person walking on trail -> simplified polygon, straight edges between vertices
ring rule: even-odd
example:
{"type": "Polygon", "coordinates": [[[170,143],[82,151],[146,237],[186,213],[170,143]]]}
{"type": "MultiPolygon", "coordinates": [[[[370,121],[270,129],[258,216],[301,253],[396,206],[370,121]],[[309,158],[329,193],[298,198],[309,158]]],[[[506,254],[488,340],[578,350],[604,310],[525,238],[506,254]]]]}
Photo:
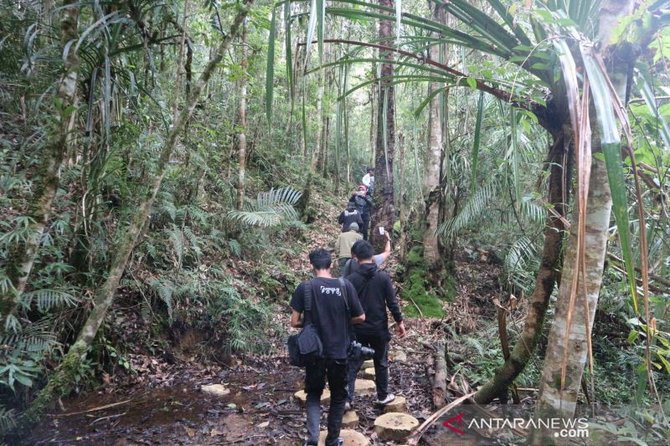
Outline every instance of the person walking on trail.
{"type": "Polygon", "coordinates": [[[305,380],[307,432],[309,436],[303,445],[318,445],[321,411],[320,400],[327,379],[331,395],[331,399],[327,422],[328,432],[325,442],[326,446],[340,446],[343,442],[339,436],[347,397],[346,383],[348,350],[351,342],[350,324],[360,324],[366,319],[356,291],[350,282],[344,279],[333,278],[331,274],[331,255],[326,249],[317,249],[309,253],[309,259],[314,271],[314,278],[300,284],[294,292],[290,304],[292,311],[290,323],[292,327],[299,328],[303,326],[305,307],[305,300],[307,293],[311,293],[310,319],[315,326],[323,345],[323,357],[306,366],[305,380]]]}
{"type": "MultiPolygon", "coordinates": [[[[374,250],[371,244],[366,241],[356,243],[353,254],[359,264],[358,269],[347,277],[357,290],[360,301],[366,316],[365,323],[354,327],[357,341],[375,351],[373,358],[377,396],[377,404],[384,405],[393,401],[396,396],[388,391],[389,374],[388,365],[388,349],[391,336],[388,325],[387,307],[396,322],[396,334],[402,338],[406,332],[401,311],[392,282],[388,274],[379,270],[373,259],[374,250]]],[[[355,389],[356,376],[364,360],[360,359],[351,363],[347,378],[348,384],[348,407],[352,405],[355,389]]]]}
{"type": "Polygon", "coordinates": [[[374,190],[374,180],[375,182],[374,173],[374,169],[372,168],[367,168],[367,173],[363,176],[361,182],[368,188],[367,193],[368,195],[372,195],[374,190]]]}
{"type": "Polygon", "coordinates": [[[352,202],[348,202],[345,210],[341,212],[337,219],[338,223],[342,224],[342,232],[348,231],[351,223],[355,223],[361,228],[363,224],[361,214],[356,208],[355,204],[352,202]]]}
{"type": "Polygon", "coordinates": [[[338,256],[338,263],[339,269],[341,272],[345,265],[351,258],[351,249],[355,242],[364,238],[359,232],[359,227],[357,223],[354,222],[349,225],[348,231],[340,234],[337,239],[335,245],[335,250],[338,256]]]}
{"type": "MultiPolygon", "coordinates": [[[[381,268],[384,263],[391,253],[391,238],[389,232],[385,232],[386,241],[384,250],[381,254],[376,254],[373,256],[373,260],[377,267],[381,268]]],[[[359,265],[356,259],[354,259],[352,254],[352,258],[350,258],[340,270],[342,277],[346,277],[356,271],[359,265]]],[[[356,248],[357,240],[352,246],[351,250],[353,254],[353,252],[356,248]]]]}
{"type": "Polygon", "coordinates": [[[370,214],[373,206],[372,199],[366,194],[367,190],[366,186],[362,184],[358,186],[358,190],[350,197],[349,202],[353,203],[356,209],[361,213],[362,225],[360,228],[364,240],[368,240],[368,230],[370,218],[370,214]]]}

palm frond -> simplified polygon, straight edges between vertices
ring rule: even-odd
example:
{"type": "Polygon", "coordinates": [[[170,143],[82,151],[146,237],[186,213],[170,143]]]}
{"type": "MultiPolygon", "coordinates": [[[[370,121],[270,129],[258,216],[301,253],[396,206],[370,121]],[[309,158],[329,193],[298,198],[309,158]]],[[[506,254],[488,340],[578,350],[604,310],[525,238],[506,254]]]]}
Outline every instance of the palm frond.
{"type": "Polygon", "coordinates": [[[228,212],[228,218],[245,223],[247,225],[252,226],[267,227],[276,226],[284,222],[299,219],[295,206],[303,193],[289,187],[286,187],[259,193],[256,200],[245,203],[245,210],[232,210],[228,212]]]}
{"type": "Polygon", "coordinates": [[[449,239],[453,238],[462,230],[476,222],[478,217],[480,217],[488,208],[489,203],[497,197],[500,189],[498,184],[492,182],[476,190],[478,191],[469,199],[459,213],[454,217],[448,220],[439,226],[437,231],[438,235],[442,236],[449,239]]]}
{"type": "Polygon", "coordinates": [[[514,242],[504,259],[503,265],[507,282],[524,291],[528,292],[533,283],[534,276],[537,268],[537,251],[531,240],[526,237],[522,237],[514,242]]]}

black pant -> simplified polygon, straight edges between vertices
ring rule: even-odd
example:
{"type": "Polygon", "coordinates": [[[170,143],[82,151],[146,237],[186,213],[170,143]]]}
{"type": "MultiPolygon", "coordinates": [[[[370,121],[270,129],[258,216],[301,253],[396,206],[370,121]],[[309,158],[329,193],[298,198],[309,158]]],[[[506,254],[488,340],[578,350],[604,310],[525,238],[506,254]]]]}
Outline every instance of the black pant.
{"type": "Polygon", "coordinates": [[[321,413],[320,399],[327,379],[331,395],[330,407],[327,420],[328,432],[326,439],[326,446],[337,446],[347,394],[346,384],[347,372],[347,360],[321,359],[313,365],[306,367],[305,390],[307,397],[306,402],[308,442],[316,445],[319,438],[319,428],[321,413]]]}
{"type": "MultiPolygon", "coordinates": [[[[374,349],[375,353],[373,357],[375,372],[375,381],[378,400],[384,400],[388,395],[388,383],[389,379],[388,362],[388,335],[375,336],[357,335],[357,341],[364,346],[374,349]]],[[[348,395],[348,400],[353,401],[355,390],[355,383],[356,377],[362,365],[363,359],[355,362],[352,361],[349,365],[349,370],[347,379],[348,395]]]]}
{"type": "Polygon", "coordinates": [[[368,240],[368,230],[370,219],[370,214],[368,213],[363,213],[361,214],[362,222],[362,226],[360,229],[363,236],[364,240],[368,240]]]}

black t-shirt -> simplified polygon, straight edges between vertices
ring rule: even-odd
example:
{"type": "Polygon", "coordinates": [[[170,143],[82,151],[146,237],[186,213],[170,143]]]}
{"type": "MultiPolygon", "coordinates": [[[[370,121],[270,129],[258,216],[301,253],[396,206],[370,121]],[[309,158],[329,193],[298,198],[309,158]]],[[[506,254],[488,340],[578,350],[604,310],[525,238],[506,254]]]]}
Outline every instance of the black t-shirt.
{"type": "Polygon", "coordinates": [[[349,311],[347,311],[340,282],[337,278],[322,278],[318,277],[306,282],[301,283],[294,292],[290,304],[291,308],[300,313],[304,312],[305,287],[311,283],[312,295],[312,320],[318,331],[324,348],[324,357],[331,359],[346,359],[350,340],[349,327],[351,318],[362,315],[363,311],[355,288],[348,280],[344,280],[349,311]]]}

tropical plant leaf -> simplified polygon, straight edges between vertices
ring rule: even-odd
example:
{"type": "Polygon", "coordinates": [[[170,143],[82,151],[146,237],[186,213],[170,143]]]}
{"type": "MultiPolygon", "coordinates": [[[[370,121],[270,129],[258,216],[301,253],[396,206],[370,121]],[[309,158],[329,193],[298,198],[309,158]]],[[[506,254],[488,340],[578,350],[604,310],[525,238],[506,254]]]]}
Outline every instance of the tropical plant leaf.
{"type": "Polygon", "coordinates": [[[269,227],[276,226],[286,221],[296,220],[300,217],[294,207],[303,193],[289,187],[286,187],[259,193],[256,200],[245,203],[245,210],[230,210],[227,215],[231,219],[240,221],[250,226],[269,227]]]}

